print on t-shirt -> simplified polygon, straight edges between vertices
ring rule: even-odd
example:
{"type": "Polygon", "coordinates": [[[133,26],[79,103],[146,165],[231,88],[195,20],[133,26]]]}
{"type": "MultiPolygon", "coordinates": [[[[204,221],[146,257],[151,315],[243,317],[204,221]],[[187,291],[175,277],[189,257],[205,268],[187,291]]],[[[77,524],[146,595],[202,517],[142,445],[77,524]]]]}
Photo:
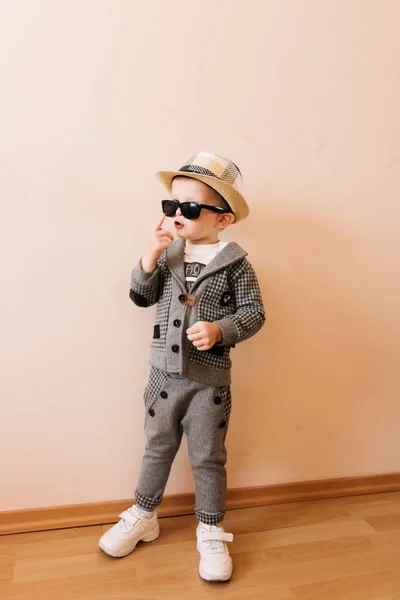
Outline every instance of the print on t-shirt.
{"type": "Polygon", "coordinates": [[[184,264],[185,270],[185,274],[186,284],[188,291],[192,288],[195,282],[205,267],[207,265],[197,262],[185,262],[184,264]]]}

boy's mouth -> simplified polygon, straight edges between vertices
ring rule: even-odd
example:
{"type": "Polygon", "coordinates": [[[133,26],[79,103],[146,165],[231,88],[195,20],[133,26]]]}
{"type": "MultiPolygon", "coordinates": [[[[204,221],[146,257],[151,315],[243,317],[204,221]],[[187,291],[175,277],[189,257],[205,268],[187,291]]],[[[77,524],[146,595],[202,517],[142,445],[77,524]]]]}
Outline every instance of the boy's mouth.
{"type": "Polygon", "coordinates": [[[174,223],[175,228],[178,229],[178,230],[183,228],[184,227],[183,222],[182,224],[179,220],[175,220],[174,223]]]}

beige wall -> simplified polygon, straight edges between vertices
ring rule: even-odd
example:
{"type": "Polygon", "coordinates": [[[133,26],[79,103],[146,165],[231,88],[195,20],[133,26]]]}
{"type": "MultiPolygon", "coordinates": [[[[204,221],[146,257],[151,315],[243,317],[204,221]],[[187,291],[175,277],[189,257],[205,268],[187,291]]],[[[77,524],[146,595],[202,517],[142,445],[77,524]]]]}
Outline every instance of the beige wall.
{"type": "MultiPolygon", "coordinates": [[[[148,231],[158,217],[162,190],[152,175],[157,168],[177,167],[193,150],[208,149],[236,159],[244,174],[246,193],[252,208],[251,218],[226,233],[226,239],[235,239],[247,249],[260,276],[269,322],[260,334],[234,351],[234,408],[229,438],[229,486],[234,487],[398,471],[400,466],[399,236],[400,202],[400,41],[398,35],[400,3],[395,0],[206,0],[195,5],[182,0],[83,0],[2,0],[0,7],[0,187],[1,191],[0,398],[0,510],[132,497],[144,442],[142,392],[147,377],[147,351],[155,311],[137,309],[128,298],[129,273],[141,253],[148,231]]],[[[191,491],[193,486],[186,454],[181,451],[172,473],[167,493],[191,491]]]]}

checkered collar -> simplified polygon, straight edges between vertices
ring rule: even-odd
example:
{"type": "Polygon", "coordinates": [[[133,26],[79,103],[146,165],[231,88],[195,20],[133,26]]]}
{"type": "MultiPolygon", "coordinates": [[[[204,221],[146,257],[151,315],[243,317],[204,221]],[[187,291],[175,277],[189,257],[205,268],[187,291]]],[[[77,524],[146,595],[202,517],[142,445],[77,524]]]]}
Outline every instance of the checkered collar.
{"type": "MultiPolygon", "coordinates": [[[[205,267],[197,281],[201,280],[206,276],[227,267],[233,263],[245,257],[248,253],[235,242],[230,242],[223,248],[209,264],[205,267]]],[[[185,240],[179,239],[173,242],[166,251],[166,261],[169,268],[176,278],[180,280],[184,289],[186,284],[184,268],[184,256],[185,240]]]]}

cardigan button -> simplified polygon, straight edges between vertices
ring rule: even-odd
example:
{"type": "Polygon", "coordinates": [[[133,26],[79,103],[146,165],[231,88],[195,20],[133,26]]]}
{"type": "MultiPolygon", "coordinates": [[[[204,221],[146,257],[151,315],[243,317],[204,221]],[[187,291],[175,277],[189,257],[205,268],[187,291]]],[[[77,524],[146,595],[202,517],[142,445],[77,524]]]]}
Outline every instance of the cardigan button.
{"type": "Polygon", "coordinates": [[[160,394],[161,398],[166,399],[168,398],[168,394],[167,392],[163,390],[160,394]]]}
{"type": "Polygon", "coordinates": [[[214,403],[217,405],[219,405],[223,402],[222,401],[221,397],[217,397],[214,399],[214,403]]]}
{"type": "Polygon", "coordinates": [[[187,295],[185,294],[180,294],[178,298],[178,300],[182,303],[186,302],[187,298],[187,295]]]}
{"type": "Polygon", "coordinates": [[[176,353],[180,353],[179,352],[180,349],[178,345],[174,344],[171,348],[172,352],[176,353]]]}
{"type": "Polygon", "coordinates": [[[226,426],[226,422],[227,421],[224,420],[220,421],[219,426],[220,429],[222,429],[226,426]]]}
{"type": "Polygon", "coordinates": [[[177,319],[176,318],[173,322],[173,325],[178,328],[179,327],[181,326],[181,320],[177,319]]]}
{"type": "Polygon", "coordinates": [[[148,412],[151,417],[154,417],[155,416],[155,412],[151,407],[148,412]]]}

